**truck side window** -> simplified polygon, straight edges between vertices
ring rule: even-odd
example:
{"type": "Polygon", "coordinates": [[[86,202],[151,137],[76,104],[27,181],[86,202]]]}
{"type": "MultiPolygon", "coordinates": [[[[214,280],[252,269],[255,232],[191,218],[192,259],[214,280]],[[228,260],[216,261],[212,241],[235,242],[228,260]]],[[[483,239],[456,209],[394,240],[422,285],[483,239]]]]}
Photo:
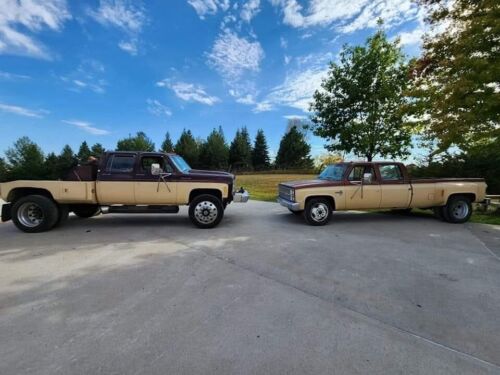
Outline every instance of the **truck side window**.
{"type": "Polygon", "coordinates": [[[357,165],[359,166],[354,166],[350,173],[349,172],[348,180],[351,181],[361,181],[365,173],[370,173],[372,176],[372,181],[375,180],[375,177],[373,169],[371,166],[361,165],[357,165]]]}
{"type": "Polygon", "coordinates": [[[107,168],[106,168],[108,172],[121,173],[128,173],[132,172],[134,167],[135,157],[130,155],[115,155],[109,159],[107,164],[107,168]]]}
{"type": "Polygon", "coordinates": [[[163,171],[168,173],[172,173],[173,171],[172,167],[168,164],[163,157],[147,156],[146,156],[141,159],[141,167],[143,171],[144,172],[149,173],[151,169],[151,165],[155,163],[160,165],[163,171]]]}
{"type": "Polygon", "coordinates": [[[385,165],[379,165],[379,169],[382,180],[402,180],[403,178],[401,171],[399,166],[395,164],[387,164],[385,165]]]}

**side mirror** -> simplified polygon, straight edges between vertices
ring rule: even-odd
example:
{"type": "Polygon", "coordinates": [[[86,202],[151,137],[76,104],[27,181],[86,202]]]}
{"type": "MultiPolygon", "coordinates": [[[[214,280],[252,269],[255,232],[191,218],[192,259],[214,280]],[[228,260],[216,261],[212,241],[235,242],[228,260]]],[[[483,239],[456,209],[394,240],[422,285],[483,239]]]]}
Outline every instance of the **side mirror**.
{"type": "Polygon", "coordinates": [[[372,174],[370,173],[365,173],[363,174],[362,183],[365,184],[371,184],[372,182],[372,174]]]}
{"type": "Polygon", "coordinates": [[[156,176],[161,174],[164,171],[161,168],[159,163],[155,163],[151,164],[151,174],[156,176]]]}

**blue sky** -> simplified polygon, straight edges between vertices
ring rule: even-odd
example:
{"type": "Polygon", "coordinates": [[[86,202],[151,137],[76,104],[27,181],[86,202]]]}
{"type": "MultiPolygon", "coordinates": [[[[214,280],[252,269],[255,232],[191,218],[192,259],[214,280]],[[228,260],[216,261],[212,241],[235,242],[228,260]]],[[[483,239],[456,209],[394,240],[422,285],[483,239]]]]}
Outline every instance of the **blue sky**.
{"type": "MultiPolygon", "coordinates": [[[[76,150],[82,141],[102,143],[107,149],[114,149],[117,140],[142,129],[159,147],[167,130],[175,141],[184,128],[191,129],[196,136],[206,137],[213,128],[221,125],[230,141],[238,127],[247,126],[253,138],[258,128],[264,128],[272,153],[276,152],[289,117],[306,118],[309,100],[327,71],[329,61],[335,60],[343,44],[361,44],[375,30],[377,18],[382,17],[390,38],[399,36],[407,55],[417,55],[424,27],[422,13],[411,0],[208,0],[130,1],[0,0],[0,148],[2,152],[21,136],[27,135],[45,150],[59,152],[66,143],[76,150]]],[[[321,139],[310,137],[314,156],[324,152],[321,139]]]]}

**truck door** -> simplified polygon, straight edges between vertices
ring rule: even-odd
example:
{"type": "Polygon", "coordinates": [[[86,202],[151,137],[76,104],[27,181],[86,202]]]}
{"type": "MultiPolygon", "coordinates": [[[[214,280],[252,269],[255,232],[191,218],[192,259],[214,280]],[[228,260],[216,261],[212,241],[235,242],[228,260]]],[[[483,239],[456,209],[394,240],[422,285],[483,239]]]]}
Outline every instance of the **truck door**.
{"type": "Polygon", "coordinates": [[[141,155],[135,177],[135,196],[136,204],[141,205],[163,205],[176,204],[177,184],[172,177],[173,169],[169,162],[163,156],[155,155],[141,155]],[[151,164],[159,164],[161,169],[166,173],[159,175],[153,175],[151,172],[151,164]]]}
{"type": "Polygon", "coordinates": [[[376,177],[373,166],[369,164],[355,164],[347,175],[346,185],[344,189],[346,194],[345,199],[346,209],[364,209],[379,208],[381,197],[381,190],[379,182],[376,177]],[[370,184],[362,183],[363,176],[366,172],[372,174],[372,180],[370,184]]]}
{"type": "Polygon", "coordinates": [[[105,166],[100,166],[105,170],[100,170],[96,184],[96,190],[98,202],[103,205],[116,204],[124,204],[135,205],[134,188],[134,167],[136,158],[136,154],[118,153],[109,155],[105,166]]]}
{"type": "Polygon", "coordinates": [[[411,186],[409,182],[405,177],[400,165],[395,163],[396,164],[378,164],[379,175],[380,173],[382,196],[380,208],[407,208],[409,205],[411,197],[411,186]]]}

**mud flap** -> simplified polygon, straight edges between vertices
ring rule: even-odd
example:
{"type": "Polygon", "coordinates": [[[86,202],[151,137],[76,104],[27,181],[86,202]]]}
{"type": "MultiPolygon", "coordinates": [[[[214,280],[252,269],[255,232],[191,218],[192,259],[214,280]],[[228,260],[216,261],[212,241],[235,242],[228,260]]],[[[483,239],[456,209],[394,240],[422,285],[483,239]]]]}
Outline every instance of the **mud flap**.
{"type": "Polygon", "coordinates": [[[11,208],[12,204],[11,203],[7,203],[2,205],[1,217],[1,221],[4,222],[11,220],[12,216],[11,215],[11,208]]]}

